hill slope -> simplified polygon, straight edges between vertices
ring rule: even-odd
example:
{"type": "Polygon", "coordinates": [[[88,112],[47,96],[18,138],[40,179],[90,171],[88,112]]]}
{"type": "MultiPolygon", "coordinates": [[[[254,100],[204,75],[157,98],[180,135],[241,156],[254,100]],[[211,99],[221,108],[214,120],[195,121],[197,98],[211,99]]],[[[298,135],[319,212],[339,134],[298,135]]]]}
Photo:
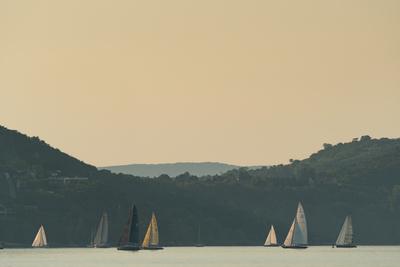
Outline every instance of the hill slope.
{"type": "Polygon", "coordinates": [[[309,226],[309,241],[314,244],[324,243],[329,244],[335,240],[345,215],[352,214],[354,225],[356,242],[372,244],[400,244],[400,139],[373,139],[366,137],[359,140],[337,145],[325,145],[324,149],[301,161],[294,161],[290,164],[267,167],[255,170],[243,168],[232,170],[220,175],[197,177],[186,173],[173,178],[163,175],[154,179],[149,179],[99,170],[52,148],[37,138],[32,138],[2,127],[0,131],[0,238],[8,245],[29,245],[39,225],[45,224],[50,245],[84,245],[88,243],[91,231],[103,211],[109,212],[111,243],[116,244],[126,219],[128,206],[134,202],[139,207],[141,236],[153,210],[157,213],[161,242],[170,245],[190,245],[197,241],[197,225],[201,225],[203,242],[210,245],[251,245],[262,244],[268,226],[274,223],[279,241],[283,240],[293,218],[298,200],[302,201],[305,209],[309,226]]]}

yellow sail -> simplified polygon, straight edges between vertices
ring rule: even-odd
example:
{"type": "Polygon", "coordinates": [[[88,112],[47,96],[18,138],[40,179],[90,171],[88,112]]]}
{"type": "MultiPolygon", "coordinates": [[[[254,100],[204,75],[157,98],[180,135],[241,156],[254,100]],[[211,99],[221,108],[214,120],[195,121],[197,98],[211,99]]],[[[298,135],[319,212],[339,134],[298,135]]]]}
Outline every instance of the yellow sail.
{"type": "Polygon", "coordinates": [[[144,248],[152,247],[160,245],[159,244],[159,240],[158,227],[156,217],[154,213],[153,213],[143,241],[142,246],[144,248]]]}
{"type": "Polygon", "coordinates": [[[151,222],[151,234],[150,245],[157,246],[159,245],[159,237],[157,221],[155,214],[153,212],[151,222]]]}

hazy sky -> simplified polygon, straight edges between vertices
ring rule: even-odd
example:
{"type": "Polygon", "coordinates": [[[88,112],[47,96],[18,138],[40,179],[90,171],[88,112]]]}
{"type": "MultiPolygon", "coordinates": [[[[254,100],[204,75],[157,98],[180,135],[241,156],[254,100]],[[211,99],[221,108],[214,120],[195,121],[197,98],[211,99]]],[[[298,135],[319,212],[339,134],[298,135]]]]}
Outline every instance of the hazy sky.
{"type": "Polygon", "coordinates": [[[285,163],[291,158],[300,159],[321,148],[323,142],[340,143],[365,134],[377,137],[400,137],[400,0],[275,1],[259,0],[145,0],[141,1],[69,0],[65,1],[47,0],[0,0],[0,124],[43,139],[50,144],[87,162],[99,166],[129,163],[146,163],[188,161],[219,161],[243,165],[285,163]]]}

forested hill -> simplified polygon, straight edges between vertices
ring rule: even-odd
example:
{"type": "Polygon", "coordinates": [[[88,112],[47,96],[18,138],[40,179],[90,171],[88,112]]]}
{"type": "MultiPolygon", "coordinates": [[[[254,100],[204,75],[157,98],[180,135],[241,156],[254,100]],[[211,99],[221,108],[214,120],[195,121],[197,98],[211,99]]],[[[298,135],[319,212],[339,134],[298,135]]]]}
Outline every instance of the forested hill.
{"type": "Polygon", "coordinates": [[[346,215],[352,213],[356,242],[367,244],[400,244],[400,139],[372,139],[367,136],[347,143],[334,145],[325,144],[322,150],[303,160],[292,160],[290,164],[252,170],[244,168],[229,171],[220,175],[198,177],[185,173],[174,178],[164,175],[150,179],[121,174],[114,174],[105,170],[98,170],[51,147],[37,138],[32,138],[2,127],[0,131],[0,240],[5,241],[6,246],[30,244],[40,223],[45,225],[50,245],[84,245],[89,242],[90,232],[97,223],[102,212],[107,211],[109,215],[111,242],[116,243],[126,220],[128,206],[135,202],[139,209],[141,233],[142,237],[153,210],[157,213],[161,243],[168,245],[190,245],[196,243],[198,226],[201,226],[202,242],[209,245],[262,245],[269,224],[274,224],[279,240],[283,241],[292,221],[298,201],[302,201],[307,216],[310,244],[333,243],[346,215]]]}
{"type": "Polygon", "coordinates": [[[86,164],[64,153],[57,149],[53,148],[37,137],[29,137],[16,131],[10,130],[0,125],[0,170],[4,172],[15,173],[29,173],[34,176],[44,176],[49,175],[54,172],[64,175],[71,176],[71,175],[88,176],[97,172],[96,168],[86,164]]]}

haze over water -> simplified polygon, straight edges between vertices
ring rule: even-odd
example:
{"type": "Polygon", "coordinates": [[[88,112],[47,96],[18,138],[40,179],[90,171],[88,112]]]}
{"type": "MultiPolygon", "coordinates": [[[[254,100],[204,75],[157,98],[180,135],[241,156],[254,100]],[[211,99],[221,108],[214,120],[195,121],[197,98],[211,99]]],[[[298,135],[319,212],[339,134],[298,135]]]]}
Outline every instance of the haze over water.
{"type": "Polygon", "coordinates": [[[363,246],[353,249],[334,249],[328,246],[321,247],[310,247],[304,250],[290,250],[279,248],[249,247],[205,247],[201,248],[187,247],[168,247],[161,251],[150,251],[128,252],[117,251],[115,248],[103,249],[76,248],[68,249],[6,249],[0,252],[0,267],[7,267],[107,267],[131,266],[138,267],[168,266],[179,267],[259,267],[263,266],[286,267],[341,267],[345,266],[360,267],[397,267],[400,261],[400,246],[363,246]]]}

